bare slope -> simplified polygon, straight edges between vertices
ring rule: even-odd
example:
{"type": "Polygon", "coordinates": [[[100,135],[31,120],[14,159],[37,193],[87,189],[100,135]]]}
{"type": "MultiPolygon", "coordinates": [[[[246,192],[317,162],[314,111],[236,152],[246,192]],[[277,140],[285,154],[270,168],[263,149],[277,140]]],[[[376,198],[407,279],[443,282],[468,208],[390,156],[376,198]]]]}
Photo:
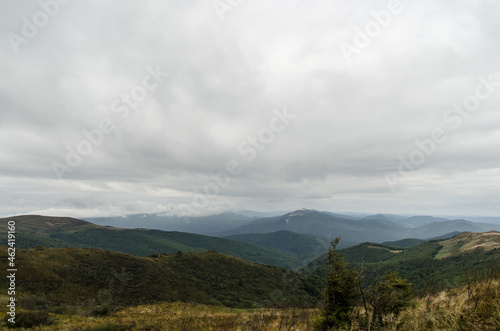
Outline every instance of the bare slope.
{"type": "Polygon", "coordinates": [[[467,253],[478,249],[486,252],[500,248],[500,232],[491,231],[489,232],[481,233],[463,232],[450,239],[444,240],[439,242],[442,247],[435,256],[436,259],[442,259],[467,253]]]}

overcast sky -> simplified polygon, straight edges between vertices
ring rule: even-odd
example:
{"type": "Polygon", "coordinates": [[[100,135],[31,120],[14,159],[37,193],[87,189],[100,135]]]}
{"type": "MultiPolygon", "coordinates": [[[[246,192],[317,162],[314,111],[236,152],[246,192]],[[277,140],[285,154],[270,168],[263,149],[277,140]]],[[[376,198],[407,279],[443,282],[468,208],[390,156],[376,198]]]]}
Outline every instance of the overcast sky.
{"type": "Polygon", "coordinates": [[[224,210],[250,209],[263,211],[308,208],[333,211],[500,216],[500,26],[498,1],[373,1],[289,0],[145,1],[49,0],[33,1],[5,0],[0,7],[0,216],[29,213],[83,217],[153,212],[203,214],[224,210]]]}

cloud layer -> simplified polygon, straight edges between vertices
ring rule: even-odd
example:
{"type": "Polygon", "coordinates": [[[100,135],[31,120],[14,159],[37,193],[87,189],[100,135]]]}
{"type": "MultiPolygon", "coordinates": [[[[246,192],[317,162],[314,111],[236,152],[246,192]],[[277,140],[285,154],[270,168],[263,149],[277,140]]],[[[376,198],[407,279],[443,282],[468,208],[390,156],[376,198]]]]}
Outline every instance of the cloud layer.
{"type": "Polygon", "coordinates": [[[500,215],[500,153],[500,65],[498,36],[500,23],[495,15],[500,5],[494,2],[457,2],[331,1],[162,1],[70,1],[42,0],[38,3],[4,2],[0,16],[0,120],[0,215],[31,212],[82,217],[149,212],[205,213],[228,209],[282,210],[305,207],[336,211],[442,214],[500,215]],[[430,140],[437,128],[444,138],[427,152],[416,143],[430,140]],[[240,171],[228,179],[216,175],[226,171],[229,163],[240,171]]]}

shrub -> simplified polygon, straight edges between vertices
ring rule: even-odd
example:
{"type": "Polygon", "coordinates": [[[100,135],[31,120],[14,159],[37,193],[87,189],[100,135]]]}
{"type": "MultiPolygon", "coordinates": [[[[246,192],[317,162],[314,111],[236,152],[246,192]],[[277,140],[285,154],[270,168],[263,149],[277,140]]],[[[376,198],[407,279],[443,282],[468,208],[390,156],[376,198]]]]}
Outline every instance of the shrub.
{"type": "Polygon", "coordinates": [[[93,307],[89,310],[86,313],[87,316],[99,317],[106,316],[112,313],[112,311],[113,311],[111,307],[107,305],[100,305],[93,307]]]}
{"type": "Polygon", "coordinates": [[[372,322],[371,320],[372,329],[383,326],[383,317],[393,313],[397,317],[401,311],[411,305],[413,294],[411,289],[411,285],[407,280],[400,277],[396,271],[387,272],[380,280],[377,279],[371,287],[367,291],[366,299],[372,308],[372,322]]]}
{"type": "Polygon", "coordinates": [[[48,312],[44,311],[17,311],[15,319],[15,324],[8,322],[9,314],[4,319],[7,326],[13,328],[31,328],[44,325],[50,325],[54,323],[54,319],[50,316],[48,312]]]}
{"type": "Polygon", "coordinates": [[[50,307],[50,301],[43,297],[42,297],[35,295],[26,295],[28,296],[21,297],[18,299],[18,303],[19,307],[25,310],[31,310],[29,311],[40,310],[44,310],[50,307]]]}

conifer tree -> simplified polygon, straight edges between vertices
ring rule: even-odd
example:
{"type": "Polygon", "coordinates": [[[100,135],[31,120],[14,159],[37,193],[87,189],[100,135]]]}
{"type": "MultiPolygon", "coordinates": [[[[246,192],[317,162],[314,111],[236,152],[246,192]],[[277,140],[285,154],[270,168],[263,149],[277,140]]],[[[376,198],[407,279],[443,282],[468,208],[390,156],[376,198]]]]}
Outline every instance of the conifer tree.
{"type": "Polygon", "coordinates": [[[358,283],[359,279],[358,272],[348,269],[344,256],[335,250],[341,238],[336,238],[332,243],[328,253],[327,268],[327,284],[326,284],[322,314],[316,328],[322,330],[336,330],[349,329],[351,322],[351,313],[358,295],[358,283]]]}

